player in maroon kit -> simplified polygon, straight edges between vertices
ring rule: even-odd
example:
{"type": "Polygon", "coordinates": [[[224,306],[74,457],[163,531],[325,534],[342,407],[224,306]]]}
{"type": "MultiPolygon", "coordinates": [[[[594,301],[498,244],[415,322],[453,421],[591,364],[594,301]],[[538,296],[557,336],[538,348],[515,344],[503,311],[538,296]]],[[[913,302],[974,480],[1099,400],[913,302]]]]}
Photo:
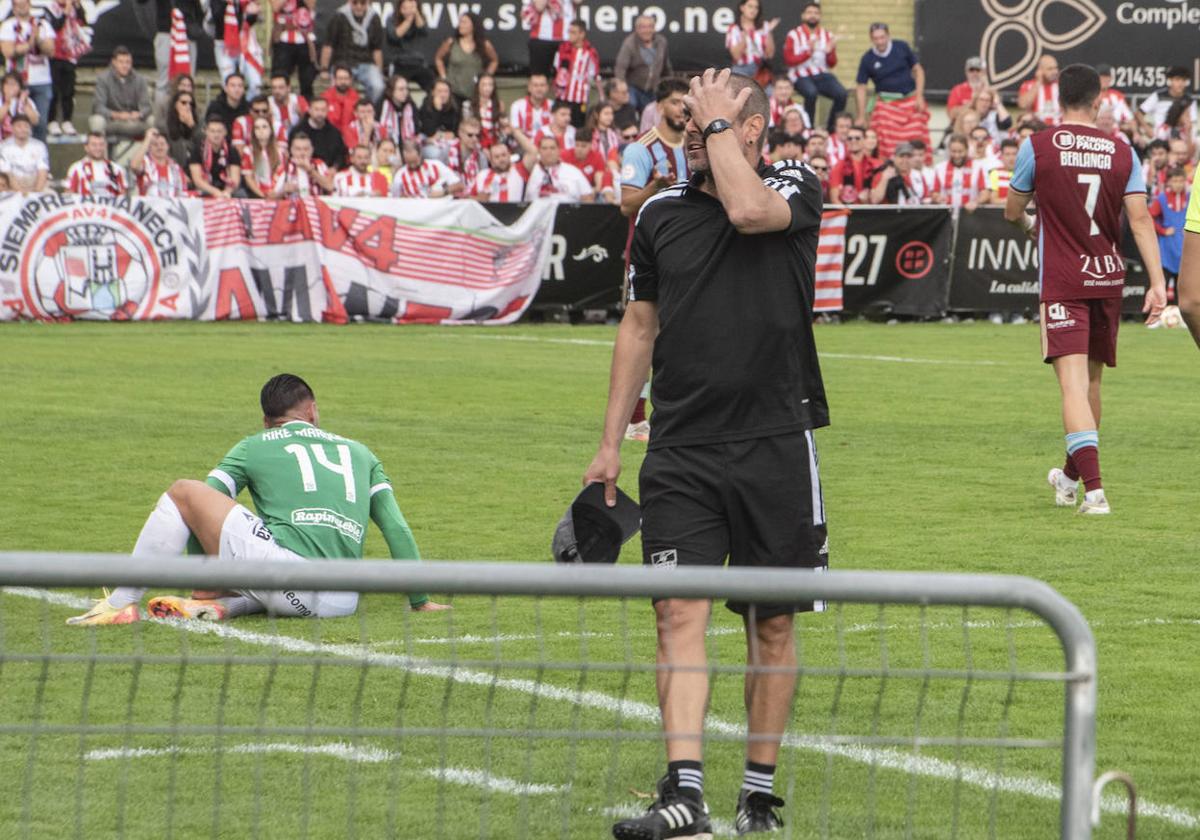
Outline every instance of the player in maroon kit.
{"type": "Polygon", "coordinates": [[[1113,140],[1094,126],[1101,95],[1099,75],[1090,66],[1074,64],[1060,72],[1058,82],[1063,118],[1059,125],[1032,135],[1020,148],[1005,209],[1006,218],[1038,239],[1043,360],[1053,365],[1061,389],[1067,453],[1065,467],[1049,471],[1058,506],[1075,506],[1078,480],[1084,482],[1085,496],[1077,511],[1087,514],[1111,513],[1102,486],[1098,453],[1098,430],[1101,410],[1100,389],[1103,366],[1115,366],[1117,336],[1126,270],[1120,248],[1122,206],[1125,211],[1150,281],[1143,310],[1154,324],[1165,305],[1165,285],[1154,229],[1146,204],[1144,179],[1138,155],[1130,146],[1113,140]],[[1038,219],[1031,222],[1024,210],[1036,195],[1038,219]]]}

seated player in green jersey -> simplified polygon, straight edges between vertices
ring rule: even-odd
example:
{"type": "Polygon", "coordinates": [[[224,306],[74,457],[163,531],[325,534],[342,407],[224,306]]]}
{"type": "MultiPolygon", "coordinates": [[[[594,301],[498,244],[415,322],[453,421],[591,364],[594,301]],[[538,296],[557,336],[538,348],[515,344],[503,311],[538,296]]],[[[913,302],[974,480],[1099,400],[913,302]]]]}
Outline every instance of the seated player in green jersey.
{"type": "MultiPolygon", "coordinates": [[[[133,556],[158,557],[184,554],[192,535],[206,554],[230,560],[294,562],[320,558],[361,558],[368,518],[379,526],[394,560],[420,559],[413,535],[401,512],[379,459],[365,445],[319,428],[319,413],[311,387],[296,375],[280,374],[267,381],[260,394],[265,430],[240,440],[204,481],[178,480],[159,499],[134,545],[133,556]],[[235,500],[242,488],[249,488],[258,516],[235,500]]],[[[357,608],[358,592],[247,591],[194,591],[191,597],[162,596],[151,599],[147,607],[153,616],[223,621],[247,614],[268,612],[277,616],[332,617],[352,615],[357,608]]],[[[128,624],[139,620],[139,604],[146,590],[123,586],[108,594],[86,613],[67,620],[72,625],[128,624]]],[[[413,610],[432,611],[449,609],[419,593],[408,596],[413,610]]]]}

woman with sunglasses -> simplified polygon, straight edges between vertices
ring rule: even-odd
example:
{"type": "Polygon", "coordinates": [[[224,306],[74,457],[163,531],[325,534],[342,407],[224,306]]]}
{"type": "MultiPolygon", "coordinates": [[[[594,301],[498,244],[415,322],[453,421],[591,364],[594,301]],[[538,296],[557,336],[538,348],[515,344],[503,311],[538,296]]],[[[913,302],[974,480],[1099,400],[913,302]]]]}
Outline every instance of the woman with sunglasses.
{"type": "Polygon", "coordinates": [[[173,96],[166,110],[165,127],[165,136],[168,144],[170,157],[180,165],[187,173],[192,148],[195,143],[197,122],[195,98],[193,92],[180,90],[173,96]]]}

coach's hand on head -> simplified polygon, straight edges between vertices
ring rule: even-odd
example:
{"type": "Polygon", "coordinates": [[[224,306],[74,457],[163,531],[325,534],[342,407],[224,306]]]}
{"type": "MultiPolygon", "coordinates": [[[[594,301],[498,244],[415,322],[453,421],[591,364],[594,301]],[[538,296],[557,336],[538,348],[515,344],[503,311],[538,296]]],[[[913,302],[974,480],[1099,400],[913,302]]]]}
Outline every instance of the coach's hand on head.
{"type": "Polygon", "coordinates": [[[734,124],[738,121],[739,116],[751,93],[750,87],[743,88],[734,95],[729,84],[731,72],[728,68],[718,72],[709,67],[702,75],[691,78],[689,94],[684,97],[684,102],[697,126],[702,130],[715,120],[722,119],[734,124]]]}

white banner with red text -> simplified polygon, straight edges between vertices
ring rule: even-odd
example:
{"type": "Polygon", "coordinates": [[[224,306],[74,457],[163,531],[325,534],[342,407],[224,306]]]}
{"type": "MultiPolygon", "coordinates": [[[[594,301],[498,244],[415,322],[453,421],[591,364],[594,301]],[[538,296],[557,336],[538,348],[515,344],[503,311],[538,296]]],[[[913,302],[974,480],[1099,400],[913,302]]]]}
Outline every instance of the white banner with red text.
{"type": "Polygon", "coordinates": [[[557,204],[549,200],[534,202],[509,224],[500,223],[485,207],[473,201],[309,198],[283,201],[115,198],[91,199],[49,193],[29,196],[10,194],[0,197],[0,320],[155,320],[160,319],[321,321],[335,323],[362,320],[414,323],[504,324],[518,320],[536,294],[549,259],[557,204]]]}

